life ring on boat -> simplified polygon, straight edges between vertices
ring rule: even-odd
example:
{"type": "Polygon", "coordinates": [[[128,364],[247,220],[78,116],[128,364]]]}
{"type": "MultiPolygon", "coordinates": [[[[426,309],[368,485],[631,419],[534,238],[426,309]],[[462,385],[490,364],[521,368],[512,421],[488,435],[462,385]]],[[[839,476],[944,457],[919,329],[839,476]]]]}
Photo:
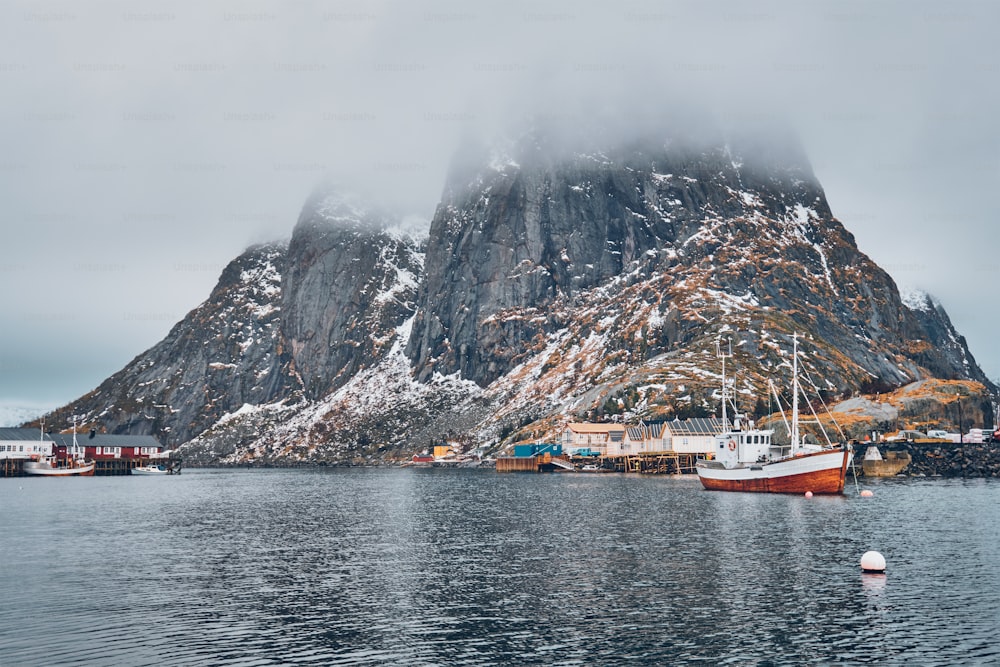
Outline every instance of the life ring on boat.
{"type": "Polygon", "coordinates": [[[730,440],[728,444],[728,447],[730,451],[735,451],[736,447],[736,443],[735,440],[730,440]]]}

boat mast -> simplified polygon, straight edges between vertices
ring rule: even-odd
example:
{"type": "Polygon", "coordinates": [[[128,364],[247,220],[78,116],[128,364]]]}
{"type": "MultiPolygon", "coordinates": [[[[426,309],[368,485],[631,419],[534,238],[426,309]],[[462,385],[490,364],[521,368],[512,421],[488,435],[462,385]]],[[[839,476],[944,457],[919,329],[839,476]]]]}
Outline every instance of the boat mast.
{"type": "Polygon", "coordinates": [[[791,439],[791,452],[794,453],[799,447],[799,422],[798,407],[799,389],[797,373],[797,360],[798,356],[797,349],[797,332],[793,334],[793,364],[792,403],[792,421],[790,437],[791,439]]]}
{"type": "Polygon", "coordinates": [[[727,415],[727,386],[725,370],[725,364],[726,358],[732,356],[732,350],[731,339],[727,339],[729,346],[729,350],[728,354],[723,352],[721,344],[721,335],[716,342],[717,355],[722,361],[722,420],[724,429],[729,430],[727,415]]]}
{"type": "Polygon", "coordinates": [[[73,460],[79,460],[76,426],[76,421],[77,417],[75,415],[73,418],[73,439],[72,456],[73,460]]]}
{"type": "Polygon", "coordinates": [[[46,450],[44,447],[44,429],[45,421],[43,416],[40,421],[40,435],[38,453],[39,457],[46,456],[54,456],[55,452],[53,451],[53,447],[51,446],[46,450]]]}

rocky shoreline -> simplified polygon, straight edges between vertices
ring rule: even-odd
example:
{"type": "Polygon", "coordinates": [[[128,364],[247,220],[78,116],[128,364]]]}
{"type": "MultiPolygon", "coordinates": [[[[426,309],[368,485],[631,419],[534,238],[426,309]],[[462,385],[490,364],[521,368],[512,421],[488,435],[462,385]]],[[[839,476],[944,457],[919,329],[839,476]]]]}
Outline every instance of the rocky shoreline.
{"type": "MultiPolygon", "coordinates": [[[[1000,444],[989,443],[940,444],[938,443],[895,443],[879,446],[884,457],[887,451],[906,452],[911,456],[911,463],[899,474],[903,476],[937,476],[953,478],[975,478],[1000,477],[1000,444]]],[[[854,460],[859,475],[863,474],[861,470],[861,463],[868,445],[862,444],[855,447],[854,460]]]]}

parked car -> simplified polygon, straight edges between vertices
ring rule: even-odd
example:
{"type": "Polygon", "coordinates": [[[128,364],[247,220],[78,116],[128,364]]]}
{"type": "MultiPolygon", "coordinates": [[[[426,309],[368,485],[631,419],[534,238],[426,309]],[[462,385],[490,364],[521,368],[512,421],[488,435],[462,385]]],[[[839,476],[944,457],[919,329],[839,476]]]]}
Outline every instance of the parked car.
{"type": "Polygon", "coordinates": [[[900,430],[899,432],[891,436],[884,438],[885,442],[907,442],[919,439],[925,439],[929,436],[923,432],[912,430],[900,430]]]}

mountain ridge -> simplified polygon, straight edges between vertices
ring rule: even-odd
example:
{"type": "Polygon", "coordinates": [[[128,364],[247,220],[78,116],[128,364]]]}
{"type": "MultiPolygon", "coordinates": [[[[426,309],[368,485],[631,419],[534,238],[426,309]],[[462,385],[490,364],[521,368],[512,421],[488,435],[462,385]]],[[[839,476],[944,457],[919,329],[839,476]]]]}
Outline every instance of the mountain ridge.
{"type": "Polygon", "coordinates": [[[666,139],[573,151],[571,141],[551,151],[530,135],[522,142],[491,151],[464,150],[450,173],[425,240],[394,232],[399,219],[337,191],[319,190],[304,204],[289,243],[246,252],[227,268],[209,299],[174,328],[167,338],[87,395],[53,415],[85,414],[87,422],[113,431],[156,432],[197,462],[372,463],[403,458],[444,436],[489,450],[517,437],[555,437],[566,420],[652,418],[710,413],[719,402],[714,343],[722,335],[734,338],[740,397],[752,406],[766,396],[766,379],[783,369],[792,332],[805,333],[807,355],[802,364],[831,398],[931,378],[972,380],[984,387],[976,410],[984,420],[996,392],[938,302],[899,291],[891,277],[858,249],[854,237],[834,215],[804,153],[780,142],[757,151],[738,141],[696,146],[666,139]],[[150,391],[183,368],[187,379],[169,391],[150,391]]]}

